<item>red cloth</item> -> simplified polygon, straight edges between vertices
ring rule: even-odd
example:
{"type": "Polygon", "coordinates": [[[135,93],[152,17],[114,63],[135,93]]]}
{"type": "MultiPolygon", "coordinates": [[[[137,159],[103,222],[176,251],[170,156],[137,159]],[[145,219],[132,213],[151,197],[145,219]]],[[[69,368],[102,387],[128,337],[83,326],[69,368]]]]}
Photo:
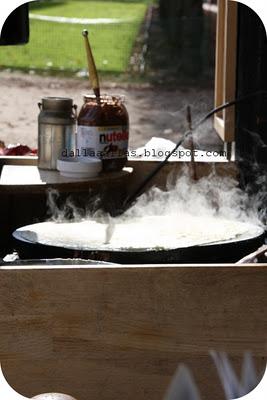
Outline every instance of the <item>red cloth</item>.
{"type": "Polygon", "coordinates": [[[27,155],[32,156],[37,155],[37,149],[32,149],[26,145],[20,145],[22,144],[14,145],[10,145],[7,147],[4,146],[3,142],[0,142],[0,155],[5,156],[23,156],[27,155]]]}

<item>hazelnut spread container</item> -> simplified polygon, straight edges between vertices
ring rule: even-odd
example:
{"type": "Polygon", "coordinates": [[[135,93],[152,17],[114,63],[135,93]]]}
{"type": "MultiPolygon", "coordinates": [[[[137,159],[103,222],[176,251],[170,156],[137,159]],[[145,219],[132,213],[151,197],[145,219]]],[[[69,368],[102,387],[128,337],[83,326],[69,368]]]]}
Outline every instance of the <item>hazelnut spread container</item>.
{"type": "Polygon", "coordinates": [[[129,130],[129,118],[128,113],[124,104],[124,100],[122,96],[101,95],[99,98],[94,95],[86,95],[84,98],[84,103],[80,111],[78,118],[77,143],[77,149],[78,155],[84,157],[97,157],[101,159],[104,171],[117,171],[123,168],[127,161],[129,130]]]}

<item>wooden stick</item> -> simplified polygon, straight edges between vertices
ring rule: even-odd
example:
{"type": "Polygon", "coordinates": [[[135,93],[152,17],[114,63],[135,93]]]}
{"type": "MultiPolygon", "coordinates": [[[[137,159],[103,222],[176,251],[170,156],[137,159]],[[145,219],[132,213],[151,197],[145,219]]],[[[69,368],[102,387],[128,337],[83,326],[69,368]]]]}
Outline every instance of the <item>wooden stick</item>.
{"type": "Polygon", "coordinates": [[[194,181],[198,180],[197,179],[196,165],[194,155],[194,144],[192,132],[192,121],[191,112],[191,108],[188,104],[187,109],[187,118],[188,128],[190,132],[191,130],[191,134],[189,138],[189,144],[191,152],[191,164],[192,172],[191,176],[194,181]]]}
{"type": "Polygon", "coordinates": [[[265,263],[267,259],[267,245],[264,245],[259,248],[259,249],[252,253],[246,256],[237,262],[236,264],[256,263],[263,262],[265,263]]]}
{"type": "Polygon", "coordinates": [[[98,99],[100,96],[100,88],[98,75],[94,59],[89,41],[88,35],[88,31],[83,29],[82,34],[85,40],[85,47],[87,56],[87,60],[89,73],[89,79],[95,95],[98,99]]]}

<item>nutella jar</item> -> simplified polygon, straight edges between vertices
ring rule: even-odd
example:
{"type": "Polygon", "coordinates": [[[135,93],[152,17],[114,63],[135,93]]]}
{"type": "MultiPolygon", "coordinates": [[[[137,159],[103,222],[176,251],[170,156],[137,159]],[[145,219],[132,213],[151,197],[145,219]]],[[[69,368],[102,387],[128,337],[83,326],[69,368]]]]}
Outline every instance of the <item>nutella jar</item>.
{"type": "Polygon", "coordinates": [[[84,157],[99,157],[102,161],[104,171],[117,171],[123,168],[127,161],[129,130],[129,118],[128,113],[124,105],[124,99],[120,96],[102,95],[98,98],[92,94],[84,97],[84,103],[80,111],[78,118],[77,143],[76,155],[84,157]]]}

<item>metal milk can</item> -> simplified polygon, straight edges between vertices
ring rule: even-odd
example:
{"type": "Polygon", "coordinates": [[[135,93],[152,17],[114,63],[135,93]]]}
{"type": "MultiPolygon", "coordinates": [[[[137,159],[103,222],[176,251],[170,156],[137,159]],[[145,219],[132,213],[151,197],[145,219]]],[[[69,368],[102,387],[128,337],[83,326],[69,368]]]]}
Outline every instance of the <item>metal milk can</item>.
{"type": "Polygon", "coordinates": [[[72,156],[75,154],[76,142],[76,132],[77,106],[73,105],[73,101],[71,98],[51,97],[46,97],[38,104],[40,111],[38,118],[38,167],[42,169],[56,170],[57,166],[57,159],[68,156],[72,156]]]}

